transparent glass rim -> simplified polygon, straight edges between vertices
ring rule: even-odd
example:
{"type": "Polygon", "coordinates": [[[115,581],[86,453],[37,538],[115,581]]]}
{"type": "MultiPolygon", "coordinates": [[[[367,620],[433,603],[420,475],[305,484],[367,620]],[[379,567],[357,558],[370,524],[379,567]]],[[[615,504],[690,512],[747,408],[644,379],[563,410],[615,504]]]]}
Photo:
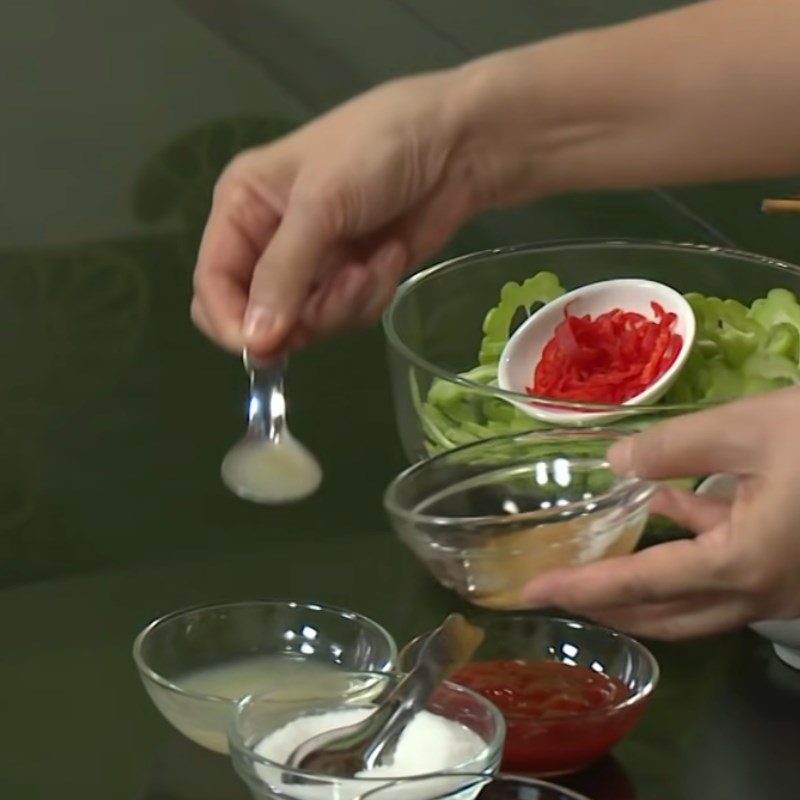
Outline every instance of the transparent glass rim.
{"type": "MultiPolygon", "coordinates": [[[[660,679],[660,667],[656,658],[648,648],[636,639],[620,631],[589,621],[578,620],[555,616],[514,614],[503,615],[505,621],[516,619],[528,622],[539,620],[545,623],[561,625],[568,628],[596,631],[615,639],[622,641],[627,648],[638,653],[647,663],[650,669],[650,675],[646,683],[633,694],[613,705],[600,710],[587,712],[580,715],[580,719],[592,719],[617,713],[644,700],[652,694],[660,679]]],[[[548,717],[545,724],[566,719],[574,719],[574,715],[565,714],[548,717]]],[[[423,637],[424,632],[401,648],[400,656],[401,661],[404,653],[423,637]]],[[[532,720],[527,716],[504,712],[503,716],[509,720],[532,720]]],[[[477,613],[472,617],[479,623],[488,615],[477,613]]]]}
{"type": "Polygon", "coordinates": [[[151,621],[136,637],[133,644],[132,653],[135,664],[143,677],[164,689],[179,696],[201,701],[222,703],[233,706],[237,701],[217,695],[187,690],[154,670],[147,663],[142,652],[149,635],[161,626],[192,613],[247,607],[262,608],[283,608],[331,613],[338,617],[356,622],[372,629],[384,638],[389,648],[389,663],[386,671],[395,670],[398,657],[398,647],[393,637],[386,628],[365,615],[340,607],[308,601],[268,600],[245,600],[196,605],[182,608],[168,613],[151,621]]]}
{"type": "MultiPolygon", "coordinates": [[[[574,501],[557,509],[536,510],[510,515],[491,515],[476,517],[454,517],[430,514],[405,507],[396,497],[408,481],[450,459],[458,458],[461,454],[489,449],[504,441],[539,442],[585,439],[616,441],[625,437],[623,433],[608,428],[554,428],[505,434],[466,443],[416,462],[399,473],[391,482],[384,493],[384,506],[390,514],[411,523],[441,528],[470,526],[471,531],[486,527],[509,527],[528,522],[539,524],[567,521],[585,513],[597,513],[621,506],[620,502],[626,499],[632,505],[643,503],[655,492],[656,484],[634,477],[623,477],[608,491],[586,500],[574,501]]],[[[575,458],[566,460],[592,465],[599,469],[609,469],[610,465],[605,458],[575,458]]]]}
{"type": "MultiPolygon", "coordinates": [[[[499,772],[494,774],[486,773],[471,773],[447,771],[432,776],[409,779],[382,779],[388,781],[386,785],[368,790],[359,796],[358,800],[370,800],[374,798],[379,798],[382,792],[402,787],[406,784],[407,780],[419,781],[428,780],[432,778],[456,778],[473,780],[472,784],[464,787],[461,791],[475,787],[480,784],[489,784],[496,780],[504,780],[516,782],[532,787],[554,791],[571,800],[590,800],[586,796],[567,788],[542,779],[508,773],[499,772]]],[[[445,800],[446,796],[441,795],[430,800],[445,800]]]]}
{"type": "Polygon", "coordinates": [[[771,257],[721,246],[632,238],[576,238],[549,240],[482,250],[452,258],[423,269],[406,278],[399,286],[390,305],[383,314],[382,323],[385,335],[391,347],[414,365],[445,381],[459,385],[475,393],[502,398],[512,402],[538,405],[591,413],[611,413],[619,417],[632,417],[650,414],[670,413],[684,413],[713,406],[720,403],[615,405],[560,400],[515,392],[475,382],[425,359],[403,341],[395,328],[394,319],[402,302],[421,285],[445,272],[454,271],[473,262],[495,256],[501,256],[527,252],[544,253],[553,250],[582,250],[599,248],[633,250],[637,249],[665,251],[741,260],[786,272],[800,278],[800,266],[771,257]]]}
{"type": "MultiPolygon", "coordinates": [[[[255,693],[241,698],[236,704],[229,728],[229,741],[231,749],[252,763],[278,770],[283,774],[312,780],[337,779],[332,776],[289,767],[260,755],[246,744],[238,729],[238,720],[249,704],[259,701],[261,694],[255,693]]],[[[488,699],[471,689],[449,681],[444,681],[441,686],[471,698],[488,711],[495,725],[496,732],[492,740],[485,743],[484,752],[501,751],[504,745],[506,729],[505,719],[501,712],[488,699]]],[[[350,673],[354,675],[368,677],[400,679],[406,674],[398,671],[388,672],[363,671],[350,673]]],[[[345,780],[363,783],[364,787],[378,783],[384,784],[389,779],[385,777],[366,778],[362,777],[352,777],[345,780]]],[[[440,777],[442,772],[396,777],[397,781],[430,779],[440,777]]],[[[447,770],[459,775],[471,774],[465,771],[460,771],[460,767],[468,767],[475,759],[468,760],[447,770]]],[[[359,706],[349,706],[354,709],[359,706]]],[[[307,698],[313,700],[317,698],[307,698]]]]}

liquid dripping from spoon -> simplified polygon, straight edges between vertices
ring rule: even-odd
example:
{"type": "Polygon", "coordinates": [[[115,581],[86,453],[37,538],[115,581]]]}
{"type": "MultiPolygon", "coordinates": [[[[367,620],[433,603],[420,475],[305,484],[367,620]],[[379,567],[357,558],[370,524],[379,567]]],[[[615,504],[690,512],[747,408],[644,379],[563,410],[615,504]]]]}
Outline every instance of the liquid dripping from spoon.
{"type": "Polygon", "coordinates": [[[221,469],[222,481],[238,496],[249,501],[266,504],[278,504],[298,501],[312,494],[321,485],[322,471],[314,456],[290,433],[286,421],[286,405],[284,391],[285,358],[267,362],[255,361],[245,351],[243,358],[245,368],[250,378],[250,390],[247,433],[225,456],[221,469]]]}

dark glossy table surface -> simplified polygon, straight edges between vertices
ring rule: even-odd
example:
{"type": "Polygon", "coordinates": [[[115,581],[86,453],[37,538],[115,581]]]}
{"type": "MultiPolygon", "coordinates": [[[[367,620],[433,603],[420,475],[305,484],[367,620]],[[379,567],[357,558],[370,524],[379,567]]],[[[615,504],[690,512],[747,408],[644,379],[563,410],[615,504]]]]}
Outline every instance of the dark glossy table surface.
{"type": "MultiPolygon", "coordinates": [[[[326,486],[313,500],[291,509],[267,510],[245,505],[224,492],[217,476],[220,457],[242,428],[243,378],[238,361],[216,351],[196,334],[187,319],[193,254],[215,175],[236,149],[277,135],[336,101],[393,74],[455,63],[473,54],[585,24],[604,22],[679,3],[633,0],[607,4],[558,0],[439,0],[173,0],[73,0],[29,0],[4,4],[0,29],[0,95],[3,99],[0,223],[0,567],[1,685],[0,798],[235,800],[246,797],[224,759],[203,753],[174,735],[145,698],[130,660],[131,638],[153,616],[187,604],[232,598],[291,596],[351,606],[385,623],[400,640],[426,628],[457,601],[433,585],[390,534],[379,503],[383,486],[404,463],[394,431],[381,334],[373,330],[326,343],[295,360],[290,378],[293,429],[321,456],[326,469],[326,486]]],[[[649,714],[612,759],[570,782],[596,800],[782,800],[800,795],[800,675],[777,663],[767,645],[746,631],[716,639],[655,648],[664,673],[649,714]]],[[[513,212],[486,215],[461,233],[448,253],[537,239],[585,236],[633,236],[730,244],[800,261],[800,222],[759,216],[759,200],[790,183],[559,198],[513,212]]]]}

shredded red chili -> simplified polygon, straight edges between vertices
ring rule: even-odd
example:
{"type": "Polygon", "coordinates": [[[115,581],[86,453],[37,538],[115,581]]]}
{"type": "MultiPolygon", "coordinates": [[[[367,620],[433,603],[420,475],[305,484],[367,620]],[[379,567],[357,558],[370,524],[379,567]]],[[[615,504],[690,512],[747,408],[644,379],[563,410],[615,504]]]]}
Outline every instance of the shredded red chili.
{"type": "Polygon", "coordinates": [[[530,394],[557,399],[614,404],[622,403],[639,394],[667,371],[677,358],[682,346],[682,337],[674,331],[677,316],[664,310],[660,304],[652,302],[655,319],[649,319],[641,314],[616,308],[596,317],[571,315],[567,305],[565,316],[544,348],[533,375],[533,385],[525,390],[530,394]]]}

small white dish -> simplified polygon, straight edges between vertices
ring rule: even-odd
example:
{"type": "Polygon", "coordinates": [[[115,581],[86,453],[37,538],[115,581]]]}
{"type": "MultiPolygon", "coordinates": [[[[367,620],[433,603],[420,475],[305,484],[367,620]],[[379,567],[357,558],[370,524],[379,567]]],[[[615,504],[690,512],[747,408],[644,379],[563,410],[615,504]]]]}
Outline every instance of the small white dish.
{"type": "MultiPolygon", "coordinates": [[[[800,618],[788,619],[763,620],[752,623],[749,627],[757,634],[771,642],[776,656],[786,664],[800,671],[800,618]]],[[[729,474],[714,474],[705,479],[696,489],[697,494],[730,501],[734,498],[738,479],[736,475],[729,474]]]]}
{"type": "MultiPolygon", "coordinates": [[[[567,293],[533,313],[511,336],[502,353],[498,368],[498,384],[501,389],[525,394],[546,344],[552,338],[559,323],[564,319],[565,307],[569,304],[571,313],[576,316],[590,315],[595,317],[617,308],[639,313],[653,319],[652,302],[659,303],[666,312],[676,314],[675,332],[682,337],[682,348],[676,360],[664,374],[639,394],[625,402],[624,406],[653,404],[665,394],[677,378],[687,359],[694,341],[696,324],[693,310],[684,297],[677,291],[663,284],[643,279],[615,279],[586,285],[567,293]]],[[[522,411],[543,421],[559,424],[601,424],[622,416],[613,412],[577,411],[558,407],[558,400],[551,404],[543,404],[531,398],[531,402],[511,401],[522,411]]]]}

